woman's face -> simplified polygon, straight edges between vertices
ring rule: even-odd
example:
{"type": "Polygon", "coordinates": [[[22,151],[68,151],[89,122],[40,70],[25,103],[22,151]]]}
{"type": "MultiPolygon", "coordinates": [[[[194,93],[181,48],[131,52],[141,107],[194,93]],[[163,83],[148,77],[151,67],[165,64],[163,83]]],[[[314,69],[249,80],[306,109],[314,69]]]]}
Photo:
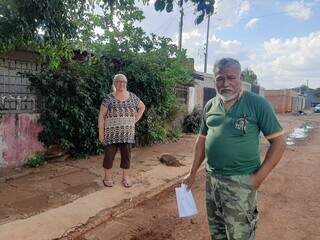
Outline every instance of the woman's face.
{"type": "Polygon", "coordinates": [[[127,81],[121,78],[119,78],[115,80],[114,85],[116,89],[116,91],[122,92],[127,90],[127,81]]]}

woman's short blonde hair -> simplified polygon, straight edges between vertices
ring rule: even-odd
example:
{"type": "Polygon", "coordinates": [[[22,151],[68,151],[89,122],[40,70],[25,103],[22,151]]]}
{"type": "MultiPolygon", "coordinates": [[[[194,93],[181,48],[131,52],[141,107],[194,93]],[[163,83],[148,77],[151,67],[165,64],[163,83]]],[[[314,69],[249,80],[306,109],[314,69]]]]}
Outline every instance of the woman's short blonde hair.
{"type": "Polygon", "coordinates": [[[115,91],[116,93],[115,83],[118,79],[122,79],[123,81],[127,82],[127,77],[123,74],[116,74],[113,79],[112,89],[114,93],[115,91]]]}

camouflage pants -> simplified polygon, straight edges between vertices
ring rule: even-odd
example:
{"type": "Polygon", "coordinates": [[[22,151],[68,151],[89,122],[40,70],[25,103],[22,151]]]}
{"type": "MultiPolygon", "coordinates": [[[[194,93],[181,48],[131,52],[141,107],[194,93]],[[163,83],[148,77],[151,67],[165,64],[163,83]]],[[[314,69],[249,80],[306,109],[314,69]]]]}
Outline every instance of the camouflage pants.
{"type": "Polygon", "coordinates": [[[257,197],[257,192],[252,190],[249,175],[237,176],[213,176],[207,173],[206,192],[206,201],[209,227],[211,232],[211,239],[218,240],[255,240],[255,232],[258,216],[258,212],[256,207],[257,197]]]}

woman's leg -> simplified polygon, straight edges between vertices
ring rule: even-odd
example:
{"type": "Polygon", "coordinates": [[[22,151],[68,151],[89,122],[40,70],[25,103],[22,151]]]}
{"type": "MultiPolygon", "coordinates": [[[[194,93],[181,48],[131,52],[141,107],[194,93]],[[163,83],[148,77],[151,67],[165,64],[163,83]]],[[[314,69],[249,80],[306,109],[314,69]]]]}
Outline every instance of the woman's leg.
{"type": "Polygon", "coordinates": [[[105,175],[104,180],[107,185],[113,185],[112,174],[112,168],[115,155],[117,151],[117,146],[116,144],[113,144],[105,146],[104,159],[103,164],[105,175]]]}
{"type": "Polygon", "coordinates": [[[123,183],[125,187],[131,187],[132,185],[132,183],[129,176],[130,163],[131,157],[131,145],[128,143],[122,143],[124,144],[119,144],[121,156],[121,161],[120,168],[124,169],[123,170],[123,183]]]}

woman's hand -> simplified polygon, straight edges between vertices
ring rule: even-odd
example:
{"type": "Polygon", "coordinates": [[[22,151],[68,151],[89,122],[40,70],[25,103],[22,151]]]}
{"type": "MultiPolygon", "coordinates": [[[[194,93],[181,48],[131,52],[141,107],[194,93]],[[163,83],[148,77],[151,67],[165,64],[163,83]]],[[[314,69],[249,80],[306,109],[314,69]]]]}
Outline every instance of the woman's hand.
{"type": "Polygon", "coordinates": [[[105,140],[105,138],[103,134],[99,134],[99,140],[101,144],[104,144],[105,140]]]}

